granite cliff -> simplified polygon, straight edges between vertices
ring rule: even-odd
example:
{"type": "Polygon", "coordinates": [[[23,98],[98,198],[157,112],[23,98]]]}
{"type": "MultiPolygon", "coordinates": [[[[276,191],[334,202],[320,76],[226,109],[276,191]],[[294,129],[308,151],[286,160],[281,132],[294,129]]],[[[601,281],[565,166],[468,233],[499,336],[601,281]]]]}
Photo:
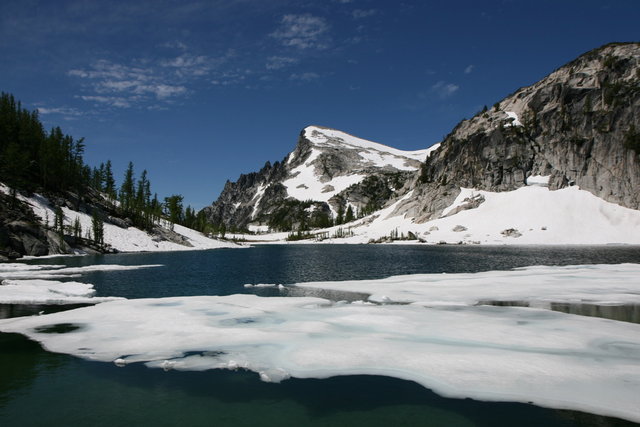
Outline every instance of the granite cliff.
{"type": "Polygon", "coordinates": [[[439,148],[426,161],[416,182],[414,196],[398,209],[422,221],[436,217],[455,199],[461,187],[492,191],[510,191],[531,184],[540,184],[540,177],[544,177],[544,184],[553,190],[575,185],[605,200],[633,209],[640,209],[640,54],[640,43],[610,44],[589,52],[555,71],[534,85],[522,88],[493,106],[462,122],[443,140],[439,148]]]}

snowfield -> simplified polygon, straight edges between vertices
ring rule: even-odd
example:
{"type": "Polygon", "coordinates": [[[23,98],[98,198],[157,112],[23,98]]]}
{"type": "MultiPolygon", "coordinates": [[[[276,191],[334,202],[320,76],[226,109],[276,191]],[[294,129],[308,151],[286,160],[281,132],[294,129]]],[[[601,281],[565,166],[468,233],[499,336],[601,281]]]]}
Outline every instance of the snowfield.
{"type": "MultiPolygon", "coordinates": [[[[536,176],[529,181],[529,185],[510,192],[493,192],[463,188],[451,206],[444,210],[441,217],[424,223],[417,223],[411,218],[395,212],[403,202],[413,197],[411,191],[395,203],[367,217],[339,226],[312,232],[326,234],[329,238],[323,239],[322,243],[365,243],[389,236],[391,231],[407,236],[410,231],[423,241],[429,243],[511,245],[551,245],[574,244],[594,245],[603,244],[640,244],[640,211],[627,208],[603,200],[576,186],[552,191],[547,188],[548,177],[536,176]],[[485,201],[476,208],[464,210],[452,215],[453,211],[475,197],[483,197],[485,201]],[[355,235],[345,238],[331,238],[338,229],[348,230],[355,235]]],[[[252,236],[247,234],[244,238],[273,242],[286,240],[287,232],[252,236]]],[[[312,239],[305,242],[317,243],[312,239]]]]}
{"type": "Polygon", "coordinates": [[[534,267],[513,270],[467,274],[437,274],[400,276],[379,280],[306,283],[297,287],[369,292],[371,300],[351,303],[308,297],[261,297],[250,295],[180,297],[112,301],[85,308],[45,315],[0,320],[0,332],[22,333],[50,350],[123,366],[133,363],[144,363],[151,367],[182,370],[247,369],[257,372],[263,380],[277,382],[290,377],[315,378],[357,374],[382,375],[415,381],[445,396],[496,401],[530,402],[545,407],[580,410],[640,422],[640,324],[554,312],[543,308],[501,307],[476,305],[487,300],[524,300],[541,307],[552,302],[578,302],[609,305],[640,304],[640,264],[534,267]],[[61,323],[71,327],[69,332],[53,334],[47,332],[61,323]],[[391,304],[374,304],[370,301],[395,302],[391,304]]]}

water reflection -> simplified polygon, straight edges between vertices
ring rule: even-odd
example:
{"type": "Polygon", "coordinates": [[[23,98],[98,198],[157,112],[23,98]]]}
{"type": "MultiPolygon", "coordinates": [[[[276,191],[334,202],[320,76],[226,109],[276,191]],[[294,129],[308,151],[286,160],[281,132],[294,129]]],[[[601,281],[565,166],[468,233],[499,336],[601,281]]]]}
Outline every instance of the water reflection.
{"type": "Polygon", "coordinates": [[[572,314],[584,316],[595,317],[619,321],[634,323],[640,323],[640,304],[620,304],[616,305],[610,304],[605,305],[601,304],[558,302],[544,303],[536,302],[532,303],[527,301],[507,301],[483,300],[476,305],[483,305],[521,307],[530,307],[548,309],[568,314],[572,314]]]}
{"type": "Polygon", "coordinates": [[[635,323],[640,323],[640,304],[610,305],[600,305],[584,303],[551,303],[550,307],[552,310],[570,314],[603,318],[620,321],[635,323]]]}
{"type": "Polygon", "coordinates": [[[92,304],[76,304],[54,305],[21,304],[0,304],[0,319],[16,317],[28,316],[53,313],[88,306],[92,304]]]}
{"type": "Polygon", "coordinates": [[[324,379],[290,379],[278,384],[260,382],[257,374],[243,371],[216,370],[201,372],[162,371],[135,364],[120,369],[112,364],[86,361],[68,356],[49,353],[20,335],[0,334],[0,425],[134,425],[139,426],[178,425],[211,425],[232,426],[241,425],[280,426],[285,425],[308,426],[362,425],[373,426],[403,425],[468,426],[578,426],[587,425],[607,427],[635,425],[622,420],[572,411],[557,411],[519,403],[482,402],[469,399],[450,399],[442,397],[413,382],[377,376],[347,376],[324,379]]]}
{"type": "Polygon", "coordinates": [[[640,263],[640,249],[636,247],[589,247],[579,246],[537,247],[443,246],[395,245],[311,245],[267,245],[244,249],[228,249],[165,253],[120,254],[97,256],[59,258],[28,261],[32,263],[63,264],[71,266],[102,264],[138,265],[143,264],[163,264],[160,268],[106,273],[96,272],[83,275],[82,281],[94,284],[99,296],[117,296],[131,298],[201,295],[226,295],[238,293],[251,293],[256,290],[245,289],[243,284],[294,284],[299,282],[378,279],[395,275],[439,273],[462,273],[509,269],[534,265],[570,265],[604,263],[640,263]]]}
{"type": "MultiPolygon", "coordinates": [[[[0,333],[0,415],[2,411],[2,406],[15,397],[16,393],[20,393],[22,389],[30,387],[34,381],[45,373],[60,367],[65,356],[45,352],[40,345],[19,334],[12,334],[0,333]]],[[[0,425],[10,425],[1,422],[0,425]]]]}

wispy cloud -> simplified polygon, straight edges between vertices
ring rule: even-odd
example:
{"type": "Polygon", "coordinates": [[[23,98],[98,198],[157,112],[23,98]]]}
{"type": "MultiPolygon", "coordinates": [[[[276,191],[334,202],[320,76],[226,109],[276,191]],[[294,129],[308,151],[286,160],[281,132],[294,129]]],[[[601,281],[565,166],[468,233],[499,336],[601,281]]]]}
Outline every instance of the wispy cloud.
{"type": "Polygon", "coordinates": [[[290,80],[307,82],[315,80],[320,78],[320,75],[314,72],[305,72],[303,73],[295,73],[290,76],[290,80]]]}
{"type": "Polygon", "coordinates": [[[168,68],[174,69],[175,72],[180,75],[187,75],[200,76],[208,74],[211,70],[211,60],[205,56],[198,56],[184,53],[184,54],[174,58],[162,61],[161,66],[168,68]]]}
{"type": "Polygon", "coordinates": [[[448,98],[452,95],[459,90],[459,86],[455,84],[442,81],[439,81],[431,87],[431,91],[436,94],[442,99],[448,98]]]}
{"type": "Polygon", "coordinates": [[[474,70],[475,66],[472,64],[470,65],[469,65],[465,68],[464,72],[465,74],[469,74],[474,70]]]}
{"type": "Polygon", "coordinates": [[[355,9],[352,13],[352,17],[355,19],[360,19],[372,16],[376,14],[378,12],[374,9],[370,9],[366,10],[360,9],[355,9]]]}
{"type": "Polygon", "coordinates": [[[159,65],[173,72],[179,77],[197,77],[206,76],[212,73],[231,61],[237,55],[234,49],[229,49],[222,55],[214,57],[203,55],[198,55],[185,51],[187,47],[177,47],[184,52],[177,56],[161,60],[159,65]]]}
{"type": "Polygon", "coordinates": [[[328,45],[326,34],[329,29],[329,25],[324,18],[306,14],[299,15],[289,14],[282,17],[279,28],[269,35],[280,41],[281,45],[303,49],[325,49],[328,45]]]}
{"type": "Polygon", "coordinates": [[[162,43],[162,47],[170,48],[174,49],[187,50],[188,46],[184,43],[178,40],[174,40],[176,41],[170,41],[163,44],[162,43]]]}
{"type": "Polygon", "coordinates": [[[57,114],[72,116],[80,116],[84,114],[75,108],[65,107],[55,107],[51,108],[43,107],[37,107],[38,113],[42,115],[57,114]]]}
{"type": "Polygon", "coordinates": [[[299,61],[295,58],[279,56],[272,56],[268,58],[265,66],[267,70],[278,70],[289,66],[294,64],[299,61]]]}
{"type": "Polygon", "coordinates": [[[79,96],[79,98],[85,101],[92,102],[97,104],[101,104],[113,107],[123,108],[127,108],[131,107],[134,103],[140,100],[140,97],[131,96],[126,98],[117,96],[100,96],[94,95],[88,96],[79,96]]]}
{"type": "Polygon", "coordinates": [[[245,84],[248,78],[254,74],[252,70],[248,68],[232,68],[214,73],[213,78],[210,83],[217,86],[227,86],[241,84],[245,84]]]}
{"type": "Polygon", "coordinates": [[[68,76],[77,77],[86,81],[89,89],[93,94],[80,96],[81,99],[109,105],[114,107],[127,108],[144,101],[157,100],[165,101],[171,98],[187,94],[187,89],[184,85],[173,83],[172,79],[152,67],[131,66],[114,63],[108,60],[98,60],[87,69],[73,69],[68,72],[68,76]]]}
{"type": "Polygon", "coordinates": [[[145,107],[153,106],[158,107],[174,102],[177,98],[184,97],[193,92],[193,84],[207,82],[207,79],[223,80],[231,83],[240,81],[238,70],[222,70],[229,67],[229,61],[236,55],[232,49],[220,56],[213,57],[191,53],[186,45],[180,42],[172,42],[162,46],[178,50],[177,54],[154,59],[144,58],[135,58],[124,64],[105,59],[98,60],[92,63],[88,67],[69,70],[66,74],[81,81],[85,92],[76,98],[102,105],[118,108],[145,107]]]}
{"type": "Polygon", "coordinates": [[[62,117],[62,119],[68,121],[72,120],[76,120],[83,116],[87,115],[87,111],[81,111],[75,108],[69,107],[41,107],[37,107],[38,113],[41,115],[54,115],[62,117]]]}

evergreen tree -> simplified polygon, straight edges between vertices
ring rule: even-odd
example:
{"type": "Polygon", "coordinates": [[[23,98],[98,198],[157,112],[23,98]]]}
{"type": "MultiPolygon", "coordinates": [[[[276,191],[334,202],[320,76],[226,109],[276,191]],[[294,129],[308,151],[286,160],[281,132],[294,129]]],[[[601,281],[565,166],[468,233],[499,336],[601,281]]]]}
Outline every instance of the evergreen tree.
{"type": "Polygon", "coordinates": [[[62,210],[60,206],[56,206],[54,213],[54,230],[58,233],[60,244],[62,244],[64,240],[64,215],[62,210]]]}
{"type": "Polygon", "coordinates": [[[0,166],[1,174],[5,183],[11,188],[11,195],[14,201],[15,201],[17,195],[15,190],[25,188],[27,185],[28,179],[25,173],[29,160],[26,153],[22,151],[18,143],[10,142],[2,154],[0,166]]]}
{"type": "Polygon", "coordinates": [[[104,190],[103,182],[104,180],[104,165],[102,162],[99,169],[94,167],[91,171],[91,187],[101,192],[105,191],[104,190]]]}
{"type": "Polygon", "coordinates": [[[111,160],[107,160],[104,170],[104,191],[107,195],[113,199],[115,199],[116,195],[116,184],[113,176],[111,160]]]}
{"type": "Polygon", "coordinates": [[[93,210],[92,221],[93,239],[95,244],[102,248],[104,245],[104,222],[100,213],[97,208],[93,210]]]}
{"type": "Polygon", "coordinates": [[[154,193],[154,196],[150,203],[150,205],[149,209],[151,213],[151,221],[152,223],[156,222],[161,218],[162,214],[162,205],[159,200],[157,194],[158,193],[154,193]]]}
{"type": "Polygon", "coordinates": [[[120,206],[122,210],[125,215],[131,215],[133,211],[134,202],[135,198],[134,177],[134,170],[133,163],[129,161],[128,167],[125,173],[124,179],[120,189],[120,206]]]}
{"type": "Polygon", "coordinates": [[[195,229],[198,231],[205,233],[207,232],[208,223],[205,212],[202,210],[196,214],[196,220],[195,229]]]}
{"type": "Polygon", "coordinates": [[[344,209],[342,205],[340,205],[338,210],[337,215],[335,222],[336,225],[339,225],[344,223],[344,209]]]}
{"type": "Polygon", "coordinates": [[[135,195],[135,210],[139,212],[143,211],[149,204],[150,194],[148,194],[150,191],[150,186],[149,182],[147,178],[147,171],[144,169],[138,181],[137,188],[135,195]]]}
{"type": "Polygon", "coordinates": [[[184,218],[183,209],[183,195],[173,195],[165,198],[165,213],[168,217],[169,221],[175,224],[181,224],[184,218]]]}
{"type": "Polygon", "coordinates": [[[80,217],[76,216],[73,226],[73,232],[74,238],[76,242],[80,240],[82,233],[82,229],[80,221],[80,217]]]}
{"type": "Polygon", "coordinates": [[[354,220],[355,218],[353,210],[351,205],[349,205],[346,213],[344,222],[347,223],[348,223],[354,220]]]}
{"type": "Polygon", "coordinates": [[[184,223],[183,225],[189,228],[195,229],[196,227],[196,214],[194,209],[189,206],[188,206],[185,211],[184,218],[184,223]]]}

